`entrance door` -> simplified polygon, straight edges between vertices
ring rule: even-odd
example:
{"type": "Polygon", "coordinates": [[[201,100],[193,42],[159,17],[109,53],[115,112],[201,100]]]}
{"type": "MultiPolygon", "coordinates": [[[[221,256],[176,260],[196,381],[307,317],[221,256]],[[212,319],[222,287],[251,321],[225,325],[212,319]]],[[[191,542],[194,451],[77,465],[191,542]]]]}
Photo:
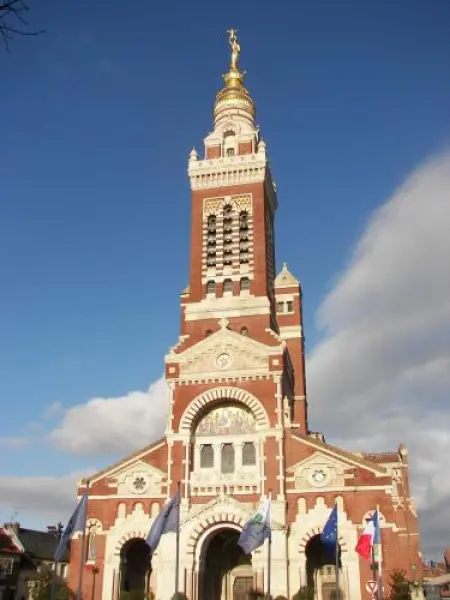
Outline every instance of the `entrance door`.
{"type": "Polygon", "coordinates": [[[248,600],[250,592],[253,586],[253,577],[246,577],[240,576],[235,579],[233,589],[233,600],[248,600]]]}

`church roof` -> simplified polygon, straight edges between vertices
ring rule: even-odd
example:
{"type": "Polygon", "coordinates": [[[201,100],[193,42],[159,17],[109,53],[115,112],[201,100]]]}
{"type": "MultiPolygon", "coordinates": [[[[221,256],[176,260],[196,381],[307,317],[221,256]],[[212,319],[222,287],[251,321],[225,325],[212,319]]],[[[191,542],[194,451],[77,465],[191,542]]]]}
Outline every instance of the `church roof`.
{"type": "Polygon", "coordinates": [[[275,288],[294,287],[298,287],[300,284],[299,280],[290,272],[287,266],[287,262],[284,262],[282,268],[280,272],[275,279],[274,284],[275,288]]]}
{"type": "Polygon", "coordinates": [[[293,430],[293,435],[300,440],[304,441],[318,449],[324,450],[332,453],[368,469],[369,469],[378,473],[387,473],[386,467],[374,461],[368,459],[360,453],[355,453],[347,451],[332,445],[326,442],[320,441],[314,437],[309,436],[293,430]]]}

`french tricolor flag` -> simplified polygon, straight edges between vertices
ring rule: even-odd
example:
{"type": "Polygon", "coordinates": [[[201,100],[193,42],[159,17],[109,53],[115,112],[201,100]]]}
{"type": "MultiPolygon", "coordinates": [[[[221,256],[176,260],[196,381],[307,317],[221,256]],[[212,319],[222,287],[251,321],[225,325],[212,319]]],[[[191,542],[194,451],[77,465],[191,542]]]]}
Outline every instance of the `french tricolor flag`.
{"type": "Polygon", "coordinates": [[[367,521],[367,524],[362,534],[359,539],[355,550],[361,557],[367,560],[372,560],[372,548],[374,544],[380,544],[379,513],[378,508],[367,521]]]}

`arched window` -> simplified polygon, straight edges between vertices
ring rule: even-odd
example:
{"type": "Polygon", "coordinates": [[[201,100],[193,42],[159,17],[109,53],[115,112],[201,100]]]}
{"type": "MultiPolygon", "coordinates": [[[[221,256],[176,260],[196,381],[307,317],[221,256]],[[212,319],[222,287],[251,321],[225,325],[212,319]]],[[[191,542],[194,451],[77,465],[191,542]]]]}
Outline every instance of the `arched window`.
{"type": "Polygon", "coordinates": [[[246,442],[248,443],[244,443],[242,450],[242,466],[256,465],[256,451],[254,443],[250,442],[246,442]]]}
{"type": "Polygon", "coordinates": [[[200,468],[212,468],[214,465],[214,453],[212,445],[206,444],[201,447],[200,454],[200,468]]]}
{"type": "Polygon", "coordinates": [[[232,281],[231,279],[225,279],[223,283],[223,290],[224,294],[232,294],[233,290],[232,281]]]}
{"type": "Polygon", "coordinates": [[[223,207],[223,262],[224,266],[232,265],[233,251],[232,247],[233,245],[232,235],[233,231],[233,210],[232,205],[228,204],[223,207]]]}
{"type": "Polygon", "coordinates": [[[241,292],[244,291],[248,291],[250,288],[250,282],[249,278],[245,277],[240,279],[240,288],[241,292]]]}
{"type": "Polygon", "coordinates": [[[233,473],[235,469],[235,460],[234,447],[232,443],[223,444],[221,452],[221,472],[224,474],[233,473]]]}
{"type": "Polygon", "coordinates": [[[216,264],[216,215],[209,215],[207,222],[206,244],[207,250],[207,267],[214,267],[216,264]]]}
{"type": "Polygon", "coordinates": [[[249,230],[248,215],[247,211],[241,211],[239,215],[239,260],[240,264],[247,264],[249,261],[249,248],[248,243],[249,239],[248,234],[249,230]]]}
{"type": "Polygon", "coordinates": [[[96,541],[97,531],[97,525],[95,524],[89,527],[88,539],[87,560],[89,562],[95,562],[97,555],[96,541]]]}
{"type": "Polygon", "coordinates": [[[211,280],[207,282],[206,287],[206,292],[208,295],[215,294],[216,286],[215,281],[211,280]]]}
{"type": "Polygon", "coordinates": [[[245,326],[243,326],[240,331],[241,334],[245,336],[249,335],[248,334],[248,328],[245,326]]]}

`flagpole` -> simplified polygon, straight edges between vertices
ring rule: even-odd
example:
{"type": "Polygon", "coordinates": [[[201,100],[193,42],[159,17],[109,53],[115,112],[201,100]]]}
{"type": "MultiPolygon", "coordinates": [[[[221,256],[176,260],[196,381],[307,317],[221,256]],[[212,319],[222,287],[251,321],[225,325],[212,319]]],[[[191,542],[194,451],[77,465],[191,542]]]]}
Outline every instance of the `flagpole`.
{"type": "Polygon", "coordinates": [[[180,551],[179,553],[180,547],[180,502],[181,498],[180,493],[180,481],[177,482],[177,487],[178,505],[176,523],[176,550],[175,573],[175,596],[179,591],[179,573],[180,551]]]}
{"type": "Polygon", "coordinates": [[[84,509],[84,514],[82,534],[81,551],[79,563],[78,587],[77,590],[77,600],[81,600],[82,596],[82,589],[84,566],[86,550],[86,534],[87,512],[88,503],[89,485],[89,478],[86,481],[86,503],[84,509]]]}
{"type": "Polygon", "coordinates": [[[382,562],[383,558],[382,545],[381,531],[380,524],[380,520],[379,505],[377,505],[377,523],[379,536],[378,553],[378,600],[383,600],[383,592],[382,571],[382,562]]]}
{"type": "MultiPolygon", "coordinates": [[[[267,600],[271,600],[271,549],[272,541],[271,526],[271,522],[270,525],[270,532],[268,540],[268,564],[267,587],[267,600]]],[[[270,503],[269,507],[269,511],[271,511],[271,490],[269,490],[269,499],[270,503]]]]}
{"type": "Polygon", "coordinates": [[[54,568],[52,576],[51,591],[50,600],[55,600],[56,590],[56,575],[57,567],[59,563],[57,562],[54,563],[54,568]]]}
{"type": "Polygon", "coordinates": [[[339,520],[338,519],[338,510],[336,510],[336,531],[335,554],[335,558],[336,580],[336,600],[340,600],[340,582],[339,561],[339,537],[338,533],[339,529],[338,524],[339,520]]]}

